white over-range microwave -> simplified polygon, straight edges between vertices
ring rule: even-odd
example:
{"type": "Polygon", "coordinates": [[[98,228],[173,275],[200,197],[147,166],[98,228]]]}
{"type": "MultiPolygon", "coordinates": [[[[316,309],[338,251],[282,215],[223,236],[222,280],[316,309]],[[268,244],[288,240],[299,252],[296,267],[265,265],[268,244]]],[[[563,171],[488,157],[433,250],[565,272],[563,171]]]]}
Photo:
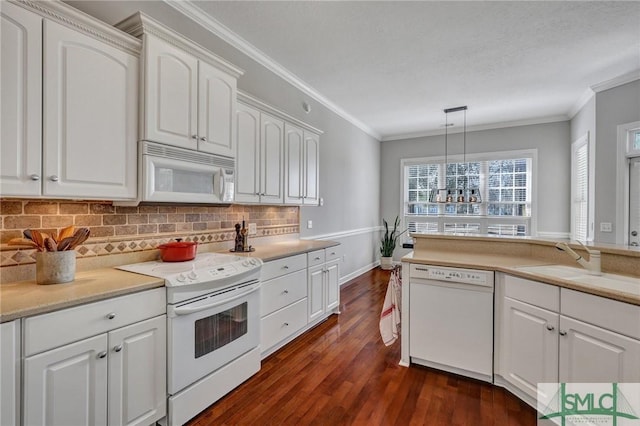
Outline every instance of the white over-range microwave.
{"type": "Polygon", "coordinates": [[[139,155],[140,165],[140,201],[147,202],[169,202],[192,203],[231,203],[234,199],[234,179],[235,159],[192,150],[145,141],[141,141],[139,155]]]}

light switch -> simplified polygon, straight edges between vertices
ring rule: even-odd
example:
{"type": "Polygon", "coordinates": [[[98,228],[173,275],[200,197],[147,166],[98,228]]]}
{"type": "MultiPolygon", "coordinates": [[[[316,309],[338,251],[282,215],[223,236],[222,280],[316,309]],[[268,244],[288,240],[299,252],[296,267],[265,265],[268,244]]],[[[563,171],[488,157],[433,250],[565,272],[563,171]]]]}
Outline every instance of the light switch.
{"type": "Polygon", "coordinates": [[[251,235],[256,235],[257,233],[257,227],[256,223],[249,223],[248,226],[248,234],[251,235]]]}
{"type": "Polygon", "coordinates": [[[311,229],[313,228],[313,224],[312,220],[308,220],[307,223],[307,229],[311,229]]]}
{"type": "Polygon", "coordinates": [[[612,223],[606,222],[601,222],[600,225],[600,231],[603,232],[612,232],[612,223]]]}

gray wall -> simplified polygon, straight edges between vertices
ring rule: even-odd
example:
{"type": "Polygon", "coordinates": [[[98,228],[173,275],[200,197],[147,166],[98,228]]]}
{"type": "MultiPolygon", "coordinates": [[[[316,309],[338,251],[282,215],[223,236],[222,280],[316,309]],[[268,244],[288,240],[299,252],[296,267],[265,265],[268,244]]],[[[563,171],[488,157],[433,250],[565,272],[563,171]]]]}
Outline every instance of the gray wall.
{"type": "Polygon", "coordinates": [[[616,223],[616,171],[617,125],[633,122],[640,120],[640,79],[636,81],[597,93],[595,97],[596,121],[596,155],[595,208],[595,240],[599,242],[615,243],[616,226],[621,225],[616,223]],[[609,222],[613,224],[614,232],[608,233],[600,232],[600,222],[609,222]]]}
{"type": "MultiPolygon", "coordinates": [[[[467,153],[477,153],[529,149],[538,149],[538,174],[536,183],[538,191],[538,233],[568,233],[570,226],[569,216],[570,212],[569,198],[570,194],[570,129],[569,121],[561,122],[504,128],[471,132],[467,132],[467,153]]],[[[444,155],[444,135],[383,142],[381,156],[381,214],[383,218],[392,219],[399,213],[402,194],[401,169],[400,159],[416,157],[439,156],[444,155]]],[[[449,140],[449,154],[461,153],[460,145],[453,146],[449,140]]]]}
{"type": "MultiPolygon", "coordinates": [[[[300,211],[301,237],[306,238],[353,231],[376,227],[379,223],[379,210],[380,142],[375,139],[309,97],[255,61],[160,1],[70,1],[66,3],[110,24],[114,24],[138,11],[145,13],[246,71],[238,81],[238,88],[287,113],[325,132],[321,137],[320,160],[320,190],[325,203],[323,207],[302,207],[300,211]],[[308,115],[301,109],[304,101],[310,103],[311,111],[308,115]],[[313,220],[313,229],[307,229],[307,220],[313,220]]],[[[339,235],[334,238],[343,243],[345,257],[341,272],[342,278],[350,278],[367,269],[376,261],[375,251],[371,249],[372,240],[377,239],[377,232],[370,230],[343,237],[339,235]]]]}
{"type": "Polygon", "coordinates": [[[590,136],[590,142],[595,143],[596,131],[595,133],[596,123],[596,105],[595,96],[593,96],[576,114],[571,121],[571,135],[570,144],[583,136],[588,132],[590,136]]]}

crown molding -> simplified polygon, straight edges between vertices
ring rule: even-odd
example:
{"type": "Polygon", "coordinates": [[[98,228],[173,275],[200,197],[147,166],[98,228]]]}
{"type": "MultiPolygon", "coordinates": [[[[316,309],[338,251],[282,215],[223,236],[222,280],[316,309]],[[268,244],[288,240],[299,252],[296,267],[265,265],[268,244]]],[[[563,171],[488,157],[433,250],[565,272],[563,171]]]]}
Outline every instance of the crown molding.
{"type": "Polygon", "coordinates": [[[192,20],[210,32],[260,64],[293,86],[363,131],[376,139],[381,141],[381,136],[371,128],[348,113],[320,93],[301,79],[247,41],[215,19],[206,14],[189,0],[162,0],[168,5],[192,20]]]}
{"type": "Polygon", "coordinates": [[[137,12],[116,24],[115,27],[123,31],[136,37],[141,37],[146,34],[150,34],[184,51],[189,53],[199,59],[209,63],[231,75],[237,78],[244,74],[243,70],[203,47],[197,43],[185,37],[172,29],[141,12],[137,12]]]}
{"type": "Polygon", "coordinates": [[[591,89],[596,93],[600,92],[635,81],[640,79],[640,70],[634,70],[634,71],[627,73],[606,81],[591,86],[591,89]]]}
{"type": "Polygon", "coordinates": [[[568,115],[570,119],[573,119],[580,110],[595,96],[595,93],[590,87],[583,92],[581,96],[570,109],[568,115]]]}
{"type": "MultiPolygon", "coordinates": [[[[550,123],[568,121],[569,117],[566,115],[555,115],[557,116],[552,116],[527,119],[505,122],[501,122],[471,126],[467,126],[466,131],[467,133],[477,131],[490,130],[504,128],[550,123]]],[[[418,138],[432,136],[444,135],[444,130],[438,129],[436,130],[404,134],[392,135],[384,137],[381,141],[384,142],[418,138]]],[[[462,128],[456,128],[448,131],[449,135],[463,132],[462,128]]]]}
{"type": "Polygon", "coordinates": [[[43,17],[57,22],[65,26],[107,43],[114,47],[134,55],[138,56],[142,48],[142,44],[140,40],[105,23],[60,1],[43,1],[21,0],[12,0],[12,3],[36,13],[43,17]]]}

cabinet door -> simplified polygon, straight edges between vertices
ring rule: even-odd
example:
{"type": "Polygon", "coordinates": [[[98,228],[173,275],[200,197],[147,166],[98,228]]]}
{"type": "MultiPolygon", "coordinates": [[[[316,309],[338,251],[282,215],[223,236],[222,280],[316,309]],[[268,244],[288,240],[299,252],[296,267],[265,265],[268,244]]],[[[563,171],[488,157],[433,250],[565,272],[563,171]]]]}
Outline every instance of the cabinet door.
{"type": "Polygon", "coordinates": [[[107,425],[107,334],[97,336],[29,357],[24,360],[24,388],[23,401],[24,424],[29,425],[65,426],[72,425],[107,425]]]}
{"type": "Polygon", "coordinates": [[[185,52],[155,37],[145,34],[143,40],[145,44],[145,79],[145,105],[143,139],[194,149],[198,147],[197,139],[198,77],[198,60],[185,52]]]}
{"type": "Polygon", "coordinates": [[[2,95],[0,107],[0,195],[40,196],[41,188],[42,104],[42,17],[3,0],[0,4],[1,58],[0,91],[2,95]]]}
{"type": "Polygon", "coordinates": [[[285,122],[284,165],[284,202],[288,204],[300,204],[303,202],[304,188],[303,189],[304,181],[303,177],[304,167],[304,138],[302,130],[285,122]]]}
{"type": "Polygon", "coordinates": [[[16,425],[20,424],[20,366],[21,361],[20,348],[20,320],[13,321],[0,324],[0,425],[16,425]]]}
{"type": "Polygon", "coordinates": [[[503,308],[501,346],[499,355],[502,377],[511,383],[529,396],[535,401],[537,397],[537,383],[556,383],[558,378],[558,328],[559,314],[505,297],[503,308]]]}
{"type": "Polygon", "coordinates": [[[242,104],[238,104],[237,109],[237,130],[236,181],[235,202],[259,202],[260,169],[260,111],[242,104]]]}
{"type": "Polygon", "coordinates": [[[616,382],[640,382],[640,341],[563,316],[560,316],[560,382],[603,382],[607,383],[616,382]]]}
{"type": "Polygon", "coordinates": [[[113,331],[109,333],[109,425],[145,425],[152,424],[166,415],[166,316],[163,315],[152,319],[144,321],[113,331]]]}
{"type": "Polygon", "coordinates": [[[260,198],[260,202],[265,203],[283,203],[283,154],[284,132],[284,122],[280,120],[263,113],[261,113],[261,144],[260,155],[261,161],[260,198]]]}
{"type": "Polygon", "coordinates": [[[309,268],[308,277],[308,289],[309,323],[321,317],[325,313],[324,305],[325,307],[324,298],[324,265],[320,265],[320,266],[309,268]]]}
{"type": "Polygon", "coordinates": [[[319,199],[319,136],[315,134],[305,132],[304,139],[304,154],[304,205],[318,205],[319,199]]]}
{"type": "Polygon", "coordinates": [[[44,130],[43,151],[44,159],[43,194],[56,197],[119,198],[136,198],[136,154],[138,105],[137,101],[138,59],[134,56],[117,49],[100,41],[53,22],[44,21],[44,130]]]}
{"type": "Polygon", "coordinates": [[[235,157],[235,128],[236,96],[236,79],[221,71],[207,63],[200,61],[198,76],[199,81],[198,88],[198,150],[230,157],[235,157]]]}
{"type": "Polygon", "coordinates": [[[327,312],[338,308],[339,304],[339,296],[340,292],[339,279],[339,261],[334,261],[326,264],[325,269],[327,294],[326,309],[327,312]]]}

